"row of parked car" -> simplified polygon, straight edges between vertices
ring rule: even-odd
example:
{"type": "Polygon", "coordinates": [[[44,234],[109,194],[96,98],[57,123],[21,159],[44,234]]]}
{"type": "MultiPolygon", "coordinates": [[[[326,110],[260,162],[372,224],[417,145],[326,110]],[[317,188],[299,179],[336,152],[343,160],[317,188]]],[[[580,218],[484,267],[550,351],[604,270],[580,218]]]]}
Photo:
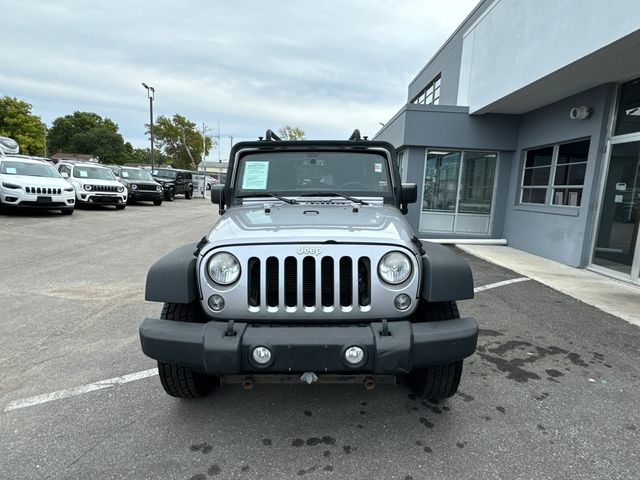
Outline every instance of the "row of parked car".
{"type": "Polygon", "coordinates": [[[112,205],[117,209],[124,209],[128,203],[140,201],[151,202],[158,207],[165,201],[173,201],[176,195],[183,195],[187,199],[192,199],[194,192],[194,175],[191,171],[168,168],[160,168],[151,172],[142,168],[98,164],[91,162],[70,161],[64,160],[54,165],[48,159],[21,155],[0,156],[0,208],[37,208],[51,210],[59,210],[62,214],[71,215],[78,204],[112,205]]]}

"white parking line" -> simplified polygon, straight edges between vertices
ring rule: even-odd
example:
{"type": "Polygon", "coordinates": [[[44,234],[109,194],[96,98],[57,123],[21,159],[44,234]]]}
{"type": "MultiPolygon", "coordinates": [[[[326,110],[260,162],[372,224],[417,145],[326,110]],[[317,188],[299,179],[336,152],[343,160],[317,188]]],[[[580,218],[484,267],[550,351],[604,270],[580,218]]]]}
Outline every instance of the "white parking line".
{"type": "Polygon", "coordinates": [[[4,409],[5,412],[32,406],[74,396],[75,396],[101,389],[108,388],[153,376],[158,374],[157,368],[146,370],[97,382],[50,393],[13,401],[4,409]]]}
{"type": "MultiPolygon", "coordinates": [[[[100,381],[80,386],[62,390],[50,393],[12,401],[5,407],[4,411],[6,412],[33,406],[79,395],[102,389],[109,388],[119,385],[154,376],[158,374],[157,368],[151,369],[100,381]]],[[[527,281],[531,279],[525,277],[522,277],[473,288],[475,293],[511,284],[527,281]]]]}
{"type": "Polygon", "coordinates": [[[474,293],[476,293],[487,290],[511,284],[518,283],[530,280],[530,278],[526,277],[521,277],[517,278],[494,283],[474,288],[474,293]]]}

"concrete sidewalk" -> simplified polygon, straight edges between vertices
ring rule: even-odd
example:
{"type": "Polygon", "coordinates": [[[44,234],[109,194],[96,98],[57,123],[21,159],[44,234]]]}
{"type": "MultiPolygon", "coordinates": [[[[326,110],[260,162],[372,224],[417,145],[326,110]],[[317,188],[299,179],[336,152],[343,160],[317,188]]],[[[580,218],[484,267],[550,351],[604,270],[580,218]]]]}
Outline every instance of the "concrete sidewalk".
{"type": "Polygon", "coordinates": [[[519,250],[505,246],[483,245],[455,245],[461,250],[485,260],[509,269],[528,277],[603,311],[621,318],[633,324],[640,326],[640,288],[587,270],[574,268],[519,250]]]}

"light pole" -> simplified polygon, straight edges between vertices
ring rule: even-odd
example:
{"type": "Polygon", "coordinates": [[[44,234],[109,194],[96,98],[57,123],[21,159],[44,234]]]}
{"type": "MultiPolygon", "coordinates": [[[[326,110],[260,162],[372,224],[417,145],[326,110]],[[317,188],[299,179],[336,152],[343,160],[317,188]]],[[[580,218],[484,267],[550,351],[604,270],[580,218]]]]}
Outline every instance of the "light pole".
{"type": "Polygon", "coordinates": [[[153,176],[154,168],[154,134],[153,111],[153,103],[155,95],[155,91],[154,87],[148,86],[146,83],[142,82],[142,86],[147,90],[149,100],[150,110],[150,132],[151,154],[151,173],[153,176]]]}

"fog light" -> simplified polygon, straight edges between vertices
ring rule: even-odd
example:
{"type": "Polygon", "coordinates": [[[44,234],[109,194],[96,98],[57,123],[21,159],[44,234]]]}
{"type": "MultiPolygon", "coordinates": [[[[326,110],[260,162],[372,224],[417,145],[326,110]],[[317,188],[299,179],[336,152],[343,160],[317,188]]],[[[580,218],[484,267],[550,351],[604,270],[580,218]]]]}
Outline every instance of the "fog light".
{"type": "Polygon", "coordinates": [[[347,362],[352,365],[356,365],[362,362],[364,358],[364,350],[357,346],[352,346],[347,348],[344,355],[347,362]]]}
{"type": "Polygon", "coordinates": [[[395,298],[394,303],[395,307],[399,310],[403,311],[409,308],[411,304],[411,299],[409,295],[405,294],[400,294],[395,298]]]}
{"type": "Polygon", "coordinates": [[[253,349],[252,357],[255,362],[260,365],[265,365],[271,361],[272,356],[271,352],[267,347],[260,346],[253,349]]]}
{"type": "Polygon", "coordinates": [[[223,297],[217,294],[214,294],[209,298],[208,303],[210,307],[213,311],[221,311],[225,306],[225,302],[223,297]]]}

